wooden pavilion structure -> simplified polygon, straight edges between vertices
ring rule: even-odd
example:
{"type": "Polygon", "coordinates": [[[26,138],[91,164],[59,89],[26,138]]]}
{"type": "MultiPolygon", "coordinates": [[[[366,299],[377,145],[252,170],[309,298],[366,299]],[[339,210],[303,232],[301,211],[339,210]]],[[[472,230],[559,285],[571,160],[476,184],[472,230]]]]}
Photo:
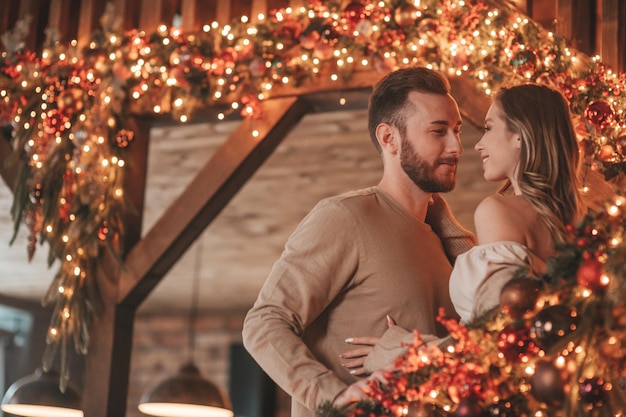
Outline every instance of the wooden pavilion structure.
{"type": "MultiPolygon", "coordinates": [[[[139,211],[126,217],[125,270],[121,269],[113,259],[107,258],[100,264],[98,278],[106,305],[104,315],[93,325],[89,352],[86,359],[85,382],[83,390],[85,415],[89,417],[120,417],[125,415],[134,315],[137,308],[159,281],[266,159],[291,129],[306,113],[336,110],[338,105],[325,99],[325,92],[337,90],[337,84],[321,83],[275,90],[272,99],[262,102],[264,118],[260,121],[243,120],[240,126],[206,164],[178,199],[172,203],[152,229],[141,239],[141,209],[143,205],[150,126],[155,119],[137,115],[129,122],[136,135],[135,145],[131,150],[124,192],[139,211]],[[252,122],[261,135],[255,138],[248,135],[252,122]]],[[[537,21],[570,39],[584,53],[602,55],[606,63],[617,69],[626,70],[626,3],[620,0],[517,0],[516,6],[537,21]]],[[[240,15],[255,16],[271,9],[298,5],[298,0],[140,0],[112,0],[124,29],[135,28],[149,32],[161,24],[169,24],[177,13],[181,17],[183,30],[197,31],[207,21],[227,22],[240,15]]],[[[0,0],[0,33],[4,33],[28,13],[32,16],[32,30],[28,35],[26,48],[40,51],[47,27],[59,28],[61,40],[75,39],[84,46],[97,26],[105,8],[105,2],[92,0],[0,0]]],[[[453,91],[465,118],[479,125],[489,103],[475,95],[473,83],[462,76],[451,80],[453,91]]],[[[372,86],[382,74],[365,72],[358,74],[340,86],[346,93],[354,95],[354,102],[364,104],[372,86]]],[[[0,164],[3,179],[11,187],[15,186],[16,173],[0,164]]],[[[11,151],[8,141],[0,140],[0,161],[4,161],[11,151]]],[[[211,115],[213,109],[206,109],[197,119],[211,115]]]]}

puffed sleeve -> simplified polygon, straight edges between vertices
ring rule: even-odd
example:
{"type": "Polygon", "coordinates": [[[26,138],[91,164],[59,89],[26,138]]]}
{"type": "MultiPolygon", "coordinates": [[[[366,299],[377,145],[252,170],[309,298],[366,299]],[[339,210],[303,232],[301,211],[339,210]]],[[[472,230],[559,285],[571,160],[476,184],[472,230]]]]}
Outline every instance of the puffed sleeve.
{"type": "Polygon", "coordinates": [[[516,242],[498,242],[477,246],[457,258],[450,280],[450,296],[455,308],[461,319],[461,323],[468,323],[473,317],[478,317],[496,307],[500,301],[500,293],[502,288],[514,275],[521,268],[526,268],[529,273],[536,276],[545,271],[545,262],[539,258],[524,245],[516,242]]]}

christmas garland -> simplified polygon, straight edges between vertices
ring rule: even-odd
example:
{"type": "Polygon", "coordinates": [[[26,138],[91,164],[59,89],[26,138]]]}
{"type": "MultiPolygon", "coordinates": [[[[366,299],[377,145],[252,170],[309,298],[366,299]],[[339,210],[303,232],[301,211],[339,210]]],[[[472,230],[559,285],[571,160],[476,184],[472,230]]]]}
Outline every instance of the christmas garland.
{"type": "Polygon", "coordinates": [[[539,279],[517,276],[503,287],[500,308],[466,326],[460,326],[456,320],[439,317],[450,333],[450,339],[440,344],[423,344],[417,333],[415,343],[395,362],[395,370],[386,372],[388,383],[370,382],[367,390],[369,401],[362,401],[346,410],[337,409],[328,404],[319,409],[319,417],[364,417],[447,416],[467,417],[508,416],[524,417],[539,416],[622,416],[626,410],[626,262],[626,197],[618,194],[599,211],[589,213],[581,224],[570,228],[570,242],[559,247],[558,254],[549,260],[547,273],[539,279]]]}
{"type": "Polygon", "coordinates": [[[196,109],[225,104],[228,110],[218,115],[219,120],[234,112],[249,118],[261,117],[259,102],[270,97],[275,86],[311,83],[323,75],[333,80],[346,80],[359,71],[388,72],[396,68],[417,65],[430,66],[453,76],[465,73],[476,80],[477,94],[490,94],[501,85],[532,81],[556,86],[569,98],[589,167],[603,173],[608,178],[620,178],[626,170],[623,151],[626,146],[626,74],[613,72],[597,59],[590,59],[569,47],[563,38],[540,27],[504,1],[422,0],[419,5],[401,0],[366,0],[347,3],[313,1],[304,7],[273,10],[259,21],[240,20],[228,25],[208,24],[198,33],[188,33],[177,27],[162,26],[154,33],[120,30],[120,22],[110,4],[101,20],[102,30],[93,34],[88,46],[80,49],[75,42],[61,43],[51,29],[40,56],[23,48],[29,20],[19,21],[14,30],[1,36],[6,50],[0,57],[0,121],[11,129],[12,160],[19,167],[12,210],[16,235],[24,223],[29,233],[28,256],[33,257],[37,242],[49,244],[49,264],[59,261],[59,269],[43,302],[56,304],[49,330],[43,367],[49,368],[60,346],[62,386],[68,381],[67,352],[72,342],[76,351],[86,353],[89,342],[89,325],[101,302],[94,277],[97,260],[107,248],[117,255],[124,236],[122,216],[130,209],[123,193],[126,151],[134,139],[134,132],[126,129],[126,119],[132,115],[167,114],[182,122],[189,120],[196,109]]]}

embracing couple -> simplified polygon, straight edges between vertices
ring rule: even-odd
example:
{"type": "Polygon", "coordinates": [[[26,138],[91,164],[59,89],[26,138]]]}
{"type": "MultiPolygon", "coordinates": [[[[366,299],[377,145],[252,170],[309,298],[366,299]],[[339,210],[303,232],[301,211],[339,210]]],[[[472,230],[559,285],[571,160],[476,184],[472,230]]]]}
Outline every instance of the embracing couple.
{"type": "Polygon", "coordinates": [[[501,289],[519,268],[527,268],[529,276],[542,274],[557,242],[565,241],[567,225],[575,223],[583,214],[578,173],[580,162],[579,149],[567,102],[561,93],[543,85],[527,84],[503,88],[496,96],[486,116],[483,136],[474,148],[481,154],[485,180],[504,182],[500,191],[479,203],[474,216],[476,236],[461,226],[454,218],[441,194],[455,187],[458,159],[463,150],[460,138],[462,119],[446,78],[435,71],[424,68],[408,68],[391,72],[378,83],[369,100],[368,125],[370,136],[383,161],[383,176],[376,186],[324,199],[304,218],[290,238],[244,322],[243,337],[244,345],[269,376],[292,397],[292,417],[313,416],[320,405],[329,401],[339,407],[360,399],[360,379],[391,363],[413,339],[412,329],[418,330],[426,342],[447,336],[436,320],[440,308],[449,317],[457,317],[465,324],[498,306],[501,289]]]}

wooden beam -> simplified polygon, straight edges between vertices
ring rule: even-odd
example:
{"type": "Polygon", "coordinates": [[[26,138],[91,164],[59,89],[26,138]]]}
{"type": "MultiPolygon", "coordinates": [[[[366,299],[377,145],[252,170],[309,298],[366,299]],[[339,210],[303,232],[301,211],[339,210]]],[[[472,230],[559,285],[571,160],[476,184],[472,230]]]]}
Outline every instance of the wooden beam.
{"type": "Polygon", "coordinates": [[[531,13],[532,19],[547,29],[554,31],[556,27],[555,20],[558,25],[557,16],[559,16],[559,20],[564,17],[557,14],[557,0],[533,0],[532,2],[528,7],[531,13]]]}
{"type": "Polygon", "coordinates": [[[134,132],[134,138],[128,149],[128,153],[125,157],[125,174],[123,187],[125,201],[129,204],[129,208],[126,212],[123,221],[125,226],[124,235],[124,240],[121,247],[123,255],[126,255],[131,248],[137,243],[141,236],[141,228],[143,221],[143,213],[144,209],[150,136],[150,131],[152,123],[150,120],[143,118],[129,118],[126,123],[126,128],[134,132]]]}
{"type": "Polygon", "coordinates": [[[274,87],[268,95],[273,98],[299,95],[302,96],[321,93],[330,94],[334,94],[339,98],[343,92],[360,89],[370,88],[376,84],[385,74],[374,71],[355,71],[350,78],[344,79],[339,79],[336,81],[331,80],[330,73],[324,73],[303,82],[297,86],[292,84],[280,85],[274,87]]]}
{"type": "Polygon", "coordinates": [[[475,126],[483,126],[486,113],[491,103],[491,99],[484,94],[478,91],[475,80],[470,79],[469,75],[461,75],[463,76],[449,78],[452,94],[458,104],[463,117],[475,126]]]}
{"type": "Polygon", "coordinates": [[[516,8],[518,10],[522,13],[527,15],[530,16],[532,12],[532,0],[511,0],[513,4],[516,8]]]}
{"type": "Polygon", "coordinates": [[[137,308],[167,272],[200,234],[212,221],[268,157],[289,132],[309,110],[308,104],[302,99],[290,97],[262,102],[264,118],[260,120],[245,119],[200,171],[179,197],[164,213],[155,225],[130,252],[120,278],[120,289],[118,295],[118,304],[132,308],[137,308]],[[258,132],[259,136],[255,137],[253,131],[258,132]]]}

